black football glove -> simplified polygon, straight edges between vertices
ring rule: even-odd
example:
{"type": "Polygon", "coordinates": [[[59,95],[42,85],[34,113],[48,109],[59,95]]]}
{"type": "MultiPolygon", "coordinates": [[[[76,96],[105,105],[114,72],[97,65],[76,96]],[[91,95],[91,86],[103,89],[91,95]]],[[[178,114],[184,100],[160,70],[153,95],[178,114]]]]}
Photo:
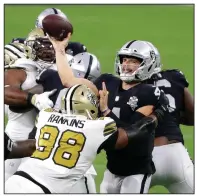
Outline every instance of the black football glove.
{"type": "Polygon", "coordinates": [[[129,142],[130,141],[141,139],[148,136],[146,135],[148,134],[154,136],[155,132],[155,129],[157,125],[157,120],[150,117],[146,117],[142,118],[142,119],[138,121],[134,124],[128,127],[124,127],[125,132],[126,131],[128,138],[129,142]]]}
{"type": "Polygon", "coordinates": [[[156,108],[153,113],[154,113],[154,114],[157,118],[159,123],[160,122],[163,120],[163,119],[165,115],[165,114],[169,112],[169,101],[167,97],[163,91],[162,90],[158,101],[157,107],[156,105],[155,109],[156,108]]]}

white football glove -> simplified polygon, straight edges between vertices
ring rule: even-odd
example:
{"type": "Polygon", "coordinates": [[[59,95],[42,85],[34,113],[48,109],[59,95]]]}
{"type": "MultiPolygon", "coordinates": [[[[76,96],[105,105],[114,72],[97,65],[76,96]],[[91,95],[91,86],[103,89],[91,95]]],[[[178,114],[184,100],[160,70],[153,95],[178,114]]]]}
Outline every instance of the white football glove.
{"type": "Polygon", "coordinates": [[[53,103],[49,98],[49,96],[53,95],[56,91],[58,89],[54,89],[54,90],[42,93],[43,94],[37,94],[33,95],[32,99],[31,100],[32,105],[33,105],[39,110],[45,109],[48,108],[52,108],[54,104],[53,103]]]}

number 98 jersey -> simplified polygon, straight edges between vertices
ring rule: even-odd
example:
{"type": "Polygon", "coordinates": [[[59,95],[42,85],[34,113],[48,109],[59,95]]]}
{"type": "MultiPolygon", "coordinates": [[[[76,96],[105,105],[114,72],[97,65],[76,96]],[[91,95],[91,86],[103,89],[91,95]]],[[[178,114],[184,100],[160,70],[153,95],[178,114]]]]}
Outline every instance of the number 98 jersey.
{"type": "Polygon", "coordinates": [[[81,116],[62,114],[55,112],[50,112],[54,109],[47,109],[40,112],[36,126],[37,127],[36,140],[36,150],[30,158],[19,167],[19,169],[27,173],[35,180],[49,189],[53,193],[69,193],[69,191],[78,180],[82,178],[91,165],[97,154],[97,152],[102,143],[112,134],[117,130],[115,122],[110,118],[106,118],[95,120],[89,120],[85,117],[81,116]]]}
{"type": "Polygon", "coordinates": [[[189,84],[185,78],[185,77],[181,71],[177,70],[166,70],[161,72],[148,81],[148,83],[151,83],[155,85],[164,91],[169,100],[170,109],[169,107],[169,109],[170,115],[167,115],[166,118],[163,123],[160,124],[156,130],[156,137],[162,136],[166,136],[170,140],[177,140],[181,142],[183,142],[183,138],[179,125],[180,116],[180,112],[184,110],[184,88],[189,86],[189,84]]]}

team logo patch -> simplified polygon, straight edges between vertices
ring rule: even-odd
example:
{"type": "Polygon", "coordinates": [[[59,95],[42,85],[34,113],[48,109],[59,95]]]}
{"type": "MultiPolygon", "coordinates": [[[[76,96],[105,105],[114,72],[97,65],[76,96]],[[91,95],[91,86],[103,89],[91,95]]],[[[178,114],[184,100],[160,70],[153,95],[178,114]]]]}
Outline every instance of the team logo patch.
{"type": "Polygon", "coordinates": [[[130,97],[129,101],[126,103],[129,105],[133,111],[135,110],[138,105],[137,106],[138,100],[139,99],[135,96],[131,97],[130,97]]]}

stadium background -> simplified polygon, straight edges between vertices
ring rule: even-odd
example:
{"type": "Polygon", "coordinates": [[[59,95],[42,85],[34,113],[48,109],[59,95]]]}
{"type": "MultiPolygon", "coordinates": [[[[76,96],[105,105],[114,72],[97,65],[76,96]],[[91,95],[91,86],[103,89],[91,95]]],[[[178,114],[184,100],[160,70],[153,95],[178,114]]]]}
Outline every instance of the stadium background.
{"type": "MultiPolygon", "coordinates": [[[[194,19],[194,6],[190,5],[5,5],[4,15],[5,17],[4,30],[5,44],[11,41],[12,38],[21,37],[26,37],[30,31],[34,28],[35,21],[40,12],[47,8],[52,7],[59,8],[67,15],[74,27],[74,33],[71,40],[82,42],[88,49],[88,51],[96,55],[100,61],[103,73],[108,72],[113,72],[114,60],[117,50],[126,42],[133,39],[148,40],[157,46],[160,52],[164,70],[178,68],[184,73],[190,83],[189,90],[194,94],[194,19]]],[[[186,146],[192,158],[194,158],[194,131],[193,127],[188,127],[182,126],[186,146]]],[[[101,153],[96,159],[94,163],[98,176],[96,177],[97,191],[99,191],[99,185],[102,179],[106,161],[105,157],[105,153],[101,153]]],[[[150,190],[150,193],[167,193],[167,190],[160,186],[156,186],[150,190]]],[[[5,116],[5,124],[7,120],[5,116]]]]}

